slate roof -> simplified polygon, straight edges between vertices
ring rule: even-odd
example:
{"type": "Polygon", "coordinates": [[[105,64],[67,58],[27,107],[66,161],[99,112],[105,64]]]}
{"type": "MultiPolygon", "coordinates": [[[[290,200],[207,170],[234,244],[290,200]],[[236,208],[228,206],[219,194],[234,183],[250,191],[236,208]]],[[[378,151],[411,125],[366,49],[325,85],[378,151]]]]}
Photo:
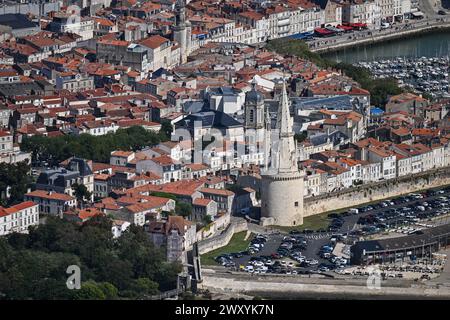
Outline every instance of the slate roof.
{"type": "Polygon", "coordinates": [[[4,15],[0,15],[0,25],[10,26],[13,30],[16,29],[20,29],[33,28],[38,26],[34,23],[28,19],[26,15],[22,14],[2,14],[4,15]]]}
{"type": "Polygon", "coordinates": [[[176,128],[180,127],[193,128],[194,126],[194,122],[198,121],[201,122],[202,127],[229,128],[242,126],[242,124],[230,116],[222,112],[218,111],[202,111],[188,116],[181,120],[175,123],[176,128]]]}

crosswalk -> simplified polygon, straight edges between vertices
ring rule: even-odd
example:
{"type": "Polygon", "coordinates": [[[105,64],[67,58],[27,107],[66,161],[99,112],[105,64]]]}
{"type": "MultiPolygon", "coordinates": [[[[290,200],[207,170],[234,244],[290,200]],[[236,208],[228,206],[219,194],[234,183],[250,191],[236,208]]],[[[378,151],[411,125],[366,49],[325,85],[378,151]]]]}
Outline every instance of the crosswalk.
{"type": "Polygon", "coordinates": [[[306,234],[305,239],[312,240],[318,240],[326,238],[329,238],[333,235],[330,233],[317,233],[319,234],[315,234],[307,235],[306,234]]]}

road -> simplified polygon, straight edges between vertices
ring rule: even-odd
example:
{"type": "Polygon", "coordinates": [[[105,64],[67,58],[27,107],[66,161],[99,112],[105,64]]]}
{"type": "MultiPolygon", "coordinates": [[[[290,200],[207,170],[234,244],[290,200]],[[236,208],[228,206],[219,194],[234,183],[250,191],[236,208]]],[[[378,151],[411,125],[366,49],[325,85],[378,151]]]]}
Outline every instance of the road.
{"type": "Polygon", "coordinates": [[[321,51],[339,46],[343,46],[347,44],[354,44],[355,41],[372,40],[378,39],[378,41],[382,41],[381,37],[386,37],[395,35],[398,36],[398,33],[404,31],[411,32],[419,29],[431,27],[440,27],[444,24],[450,24],[450,16],[440,15],[434,12],[432,5],[427,1],[434,1],[432,0],[424,0],[423,5],[426,10],[425,14],[426,18],[419,20],[411,20],[407,23],[403,22],[397,22],[389,28],[382,30],[367,30],[357,31],[350,33],[345,33],[329,37],[321,38],[316,38],[307,42],[312,52],[313,51],[321,51]]]}

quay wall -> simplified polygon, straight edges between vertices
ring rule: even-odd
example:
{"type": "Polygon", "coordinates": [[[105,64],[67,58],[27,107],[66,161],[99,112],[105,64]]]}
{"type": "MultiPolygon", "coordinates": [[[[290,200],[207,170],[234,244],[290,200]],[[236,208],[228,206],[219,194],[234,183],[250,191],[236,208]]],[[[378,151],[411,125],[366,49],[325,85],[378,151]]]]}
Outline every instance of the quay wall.
{"type": "Polygon", "coordinates": [[[198,242],[198,250],[200,255],[204,254],[219,248],[227,245],[231,239],[234,234],[239,232],[248,230],[247,221],[244,219],[233,219],[224,231],[219,235],[203,240],[198,242]]]}
{"type": "Polygon", "coordinates": [[[445,22],[436,23],[419,27],[413,29],[405,30],[401,30],[387,34],[374,35],[359,39],[351,39],[347,41],[339,43],[333,43],[316,48],[309,49],[313,52],[320,53],[320,54],[325,53],[339,51],[346,48],[378,43],[390,40],[396,40],[394,39],[413,37],[411,36],[442,30],[450,29],[450,22],[445,21],[445,22]]]}
{"type": "Polygon", "coordinates": [[[348,284],[340,281],[334,284],[329,282],[321,284],[315,283],[303,283],[287,279],[272,280],[265,277],[259,277],[255,279],[242,278],[238,275],[231,277],[222,277],[219,275],[204,275],[201,287],[212,292],[257,295],[267,298],[300,299],[318,299],[322,298],[337,299],[386,299],[386,297],[393,299],[450,299],[450,291],[448,287],[442,286],[427,286],[413,285],[406,287],[383,286],[378,290],[370,290],[364,285],[348,284]]]}
{"type": "Polygon", "coordinates": [[[406,176],[390,180],[382,181],[350,188],[331,193],[329,193],[315,197],[304,198],[304,217],[340,209],[356,206],[373,201],[380,200],[426,189],[450,184],[450,167],[446,167],[418,174],[406,176]]]}

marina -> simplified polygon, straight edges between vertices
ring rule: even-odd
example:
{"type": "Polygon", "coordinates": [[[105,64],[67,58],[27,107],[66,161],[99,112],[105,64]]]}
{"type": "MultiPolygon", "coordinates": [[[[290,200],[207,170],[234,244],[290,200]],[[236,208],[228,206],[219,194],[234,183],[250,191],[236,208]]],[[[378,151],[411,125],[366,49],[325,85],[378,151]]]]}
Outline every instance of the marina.
{"type": "Polygon", "coordinates": [[[368,69],[376,79],[393,78],[397,79],[400,87],[408,87],[419,94],[426,94],[434,98],[446,97],[450,97],[449,93],[449,57],[424,57],[417,58],[404,58],[400,57],[375,61],[368,61],[355,63],[355,65],[368,69]]]}

